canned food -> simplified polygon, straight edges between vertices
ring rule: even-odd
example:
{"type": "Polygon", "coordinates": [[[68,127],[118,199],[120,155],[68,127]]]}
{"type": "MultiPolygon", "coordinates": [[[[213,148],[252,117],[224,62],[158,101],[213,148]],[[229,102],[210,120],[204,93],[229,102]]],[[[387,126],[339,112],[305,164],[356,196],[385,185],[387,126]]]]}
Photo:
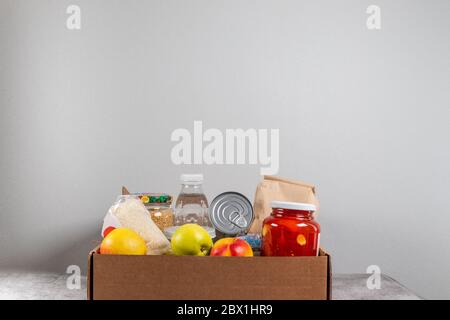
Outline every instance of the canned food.
{"type": "Polygon", "coordinates": [[[254,217],[253,208],[249,200],[242,194],[235,192],[225,192],[214,198],[209,207],[209,213],[210,219],[216,230],[217,230],[226,235],[240,235],[245,234],[250,227],[254,217]]]}

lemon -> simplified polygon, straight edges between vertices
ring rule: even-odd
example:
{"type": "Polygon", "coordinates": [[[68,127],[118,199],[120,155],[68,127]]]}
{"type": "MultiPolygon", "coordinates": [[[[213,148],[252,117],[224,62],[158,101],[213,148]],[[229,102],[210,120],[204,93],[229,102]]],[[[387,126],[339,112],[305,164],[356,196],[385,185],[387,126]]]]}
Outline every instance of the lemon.
{"type": "Polygon", "coordinates": [[[100,247],[100,253],[103,254],[131,255],[145,255],[147,250],[146,244],[143,238],[131,229],[127,228],[117,228],[110,232],[103,240],[100,247]]]}

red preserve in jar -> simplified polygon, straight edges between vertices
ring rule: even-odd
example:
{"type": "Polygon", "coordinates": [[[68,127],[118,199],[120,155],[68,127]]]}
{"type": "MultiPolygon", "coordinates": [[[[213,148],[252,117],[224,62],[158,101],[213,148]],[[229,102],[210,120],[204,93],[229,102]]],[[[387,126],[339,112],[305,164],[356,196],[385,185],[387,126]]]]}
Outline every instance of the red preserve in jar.
{"type": "Polygon", "coordinates": [[[261,255],[266,256],[317,256],[319,249],[320,226],[314,219],[313,213],[316,209],[315,205],[311,204],[277,201],[273,201],[271,205],[272,209],[272,214],[263,221],[261,255]]]}

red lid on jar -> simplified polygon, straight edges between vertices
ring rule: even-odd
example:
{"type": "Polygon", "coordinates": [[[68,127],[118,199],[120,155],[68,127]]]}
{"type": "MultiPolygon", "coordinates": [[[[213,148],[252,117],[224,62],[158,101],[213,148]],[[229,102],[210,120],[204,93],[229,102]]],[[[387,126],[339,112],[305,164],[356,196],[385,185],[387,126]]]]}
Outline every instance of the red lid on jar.
{"type": "Polygon", "coordinates": [[[316,207],[314,204],[302,203],[295,202],[277,201],[272,201],[271,203],[271,207],[274,208],[278,208],[292,210],[311,211],[316,211],[316,207]]]}

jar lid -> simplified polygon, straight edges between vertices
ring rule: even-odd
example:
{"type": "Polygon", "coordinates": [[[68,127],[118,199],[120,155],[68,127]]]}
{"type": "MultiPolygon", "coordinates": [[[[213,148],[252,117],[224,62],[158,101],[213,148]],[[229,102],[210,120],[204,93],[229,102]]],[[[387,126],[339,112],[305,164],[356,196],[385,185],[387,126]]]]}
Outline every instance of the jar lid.
{"type": "Polygon", "coordinates": [[[271,207],[273,208],[277,208],[293,210],[310,211],[316,211],[316,207],[314,204],[302,203],[293,202],[279,201],[272,201],[271,203],[271,207]]]}
{"type": "Polygon", "coordinates": [[[203,174],[183,174],[180,176],[180,180],[185,183],[193,183],[195,184],[203,182],[203,174]]]}
{"type": "Polygon", "coordinates": [[[148,206],[152,205],[161,206],[170,206],[172,202],[172,196],[169,195],[164,193],[159,194],[155,193],[132,193],[131,195],[138,197],[142,202],[144,205],[148,206]]]}

